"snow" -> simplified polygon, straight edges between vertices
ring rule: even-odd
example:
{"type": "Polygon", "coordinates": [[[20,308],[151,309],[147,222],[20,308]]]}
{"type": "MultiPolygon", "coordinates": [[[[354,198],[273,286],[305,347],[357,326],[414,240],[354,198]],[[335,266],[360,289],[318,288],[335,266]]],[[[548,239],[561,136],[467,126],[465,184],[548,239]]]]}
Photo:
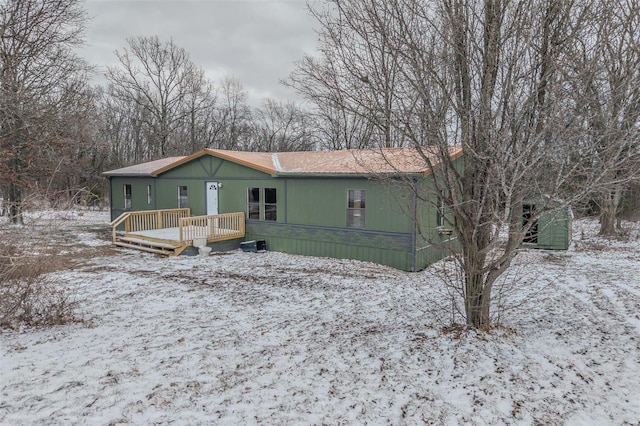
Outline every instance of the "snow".
{"type": "Polygon", "coordinates": [[[106,212],[86,212],[83,216],[47,214],[65,230],[81,235],[81,246],[71,253],[95,250],[95,255],[82,257],[72,268],[56,274],[75,295],[82,322],[47,329],[5,330],[0,331],[0,423],[10,425],[45,424],[415,424],[570,424],[637,424],[640,419],[640,267],[640,225],[631,223],[627,242],[596,238],[596,222],[578,219],[574,224],[575,240],[569,252],[522,251],[507,284],[512,287],[501,316],[502,327],[491,333],[444,331],[449,307],[433,268],[420,273],[407,273],[371,263],[297,256],[274,252],[256,253],[232,252],[208,256],[163,258],[151,254],[109,247],[106,212]]]}
{"type": "MultiPolygon", "coordinates": [[[[215,227],[213,229],[209,226],[196,226],[192,225],[183,227],[183,235],[190,237],[197,237],[205,238],[209,235],[212,237],[218,237],[238,233],[238,230],[215,227]]],[[[152,230],[136,231],[130,235],[137,235],[178,242],[180,241],[180,228],[176,227],[172,227],[170,228],[165,228],[152,230]]]]}

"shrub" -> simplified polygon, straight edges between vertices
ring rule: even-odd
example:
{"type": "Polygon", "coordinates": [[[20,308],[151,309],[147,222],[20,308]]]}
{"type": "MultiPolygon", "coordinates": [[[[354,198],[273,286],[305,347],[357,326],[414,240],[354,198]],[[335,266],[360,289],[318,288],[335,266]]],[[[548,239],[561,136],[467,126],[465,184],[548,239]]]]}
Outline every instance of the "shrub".
{"type": "MultiPolygon", "coordinates": [[[[21,324],[31,326],[45,326],[63,324],[74,320],[73,309],[75,304],[68,292],[60,284],[51,273],[55,262],[43,261],[44,256],[36,254],[28,254],[26,249],[27,243],[19,243],[15,237],[7,239],[6,234],[0,246],[0,327],[13,328],[21,324]]],[[[47,255],[48,260],[53,260],[47,255]]]]}

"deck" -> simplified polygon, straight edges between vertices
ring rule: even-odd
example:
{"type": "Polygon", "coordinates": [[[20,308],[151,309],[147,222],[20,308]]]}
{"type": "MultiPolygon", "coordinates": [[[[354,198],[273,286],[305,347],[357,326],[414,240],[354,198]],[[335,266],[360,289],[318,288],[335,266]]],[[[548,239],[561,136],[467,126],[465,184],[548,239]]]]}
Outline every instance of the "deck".
{"type": "MultiPolygon", "coordinates": [[[[212,231],[210,227],[200,226],[191,226],[183,228],[183,232],[187,233],[195,238],[212,238],[209,242],[229,239],[225,237],[238,238],[236,235],[237,230],[232,229],[214,228],[212,231]]],[[[166,228],[134,232],[128,234],[131,236],[140,236],[141,238],[163,240],[176,242],[180,242],[180,227],[172,227],[170,228],[166,228]]]]}
{"type": "Polygon", "coordinates": [[[125,213],[111,223],[114,245],[129,248],[165,255],[177,255],[190,246],[241,238],[245,236],[244,212],[217,215],[199,216],[190,216],[190,209],[172,209],[170,210],[156,210],[125,213]],[[124,230],[118,231],[119,227],[124,230]]]}

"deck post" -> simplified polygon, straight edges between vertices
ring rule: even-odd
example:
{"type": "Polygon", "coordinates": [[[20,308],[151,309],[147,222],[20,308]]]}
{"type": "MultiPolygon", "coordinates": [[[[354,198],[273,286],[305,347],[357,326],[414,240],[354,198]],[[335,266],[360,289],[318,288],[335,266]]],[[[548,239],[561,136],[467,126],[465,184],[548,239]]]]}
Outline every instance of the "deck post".
{"type": "Polygon", "coordinates": [[[159,229],[163,228],[163,216],[162,211],[158,211],[157,214],[157,228],[159,229]]]}

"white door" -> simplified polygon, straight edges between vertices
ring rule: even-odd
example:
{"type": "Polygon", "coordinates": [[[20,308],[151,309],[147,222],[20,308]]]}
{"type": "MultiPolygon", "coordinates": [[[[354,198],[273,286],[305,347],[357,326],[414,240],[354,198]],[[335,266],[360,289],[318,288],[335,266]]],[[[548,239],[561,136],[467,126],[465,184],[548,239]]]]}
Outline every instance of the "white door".
{"type": "Polygon", "coordinates": [[[219,182],[206,182],[206,201],[207,215],[218,215],[218,200],[219,182]]]}

